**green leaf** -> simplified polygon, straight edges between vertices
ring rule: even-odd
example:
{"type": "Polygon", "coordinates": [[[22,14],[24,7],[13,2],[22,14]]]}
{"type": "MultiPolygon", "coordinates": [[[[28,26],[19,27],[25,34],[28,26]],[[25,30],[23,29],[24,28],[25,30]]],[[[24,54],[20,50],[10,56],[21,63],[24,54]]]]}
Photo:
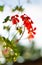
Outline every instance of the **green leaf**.
{"type": "Polygon", "coordinates": [[[17,28],[19,27],[16,28],[16,29],[21,36],[22,33],[22,27],[17,28]]]}
{"type": "Polygon", "coordinates": [[[6,29],[8,32],[10,29],[10,27],[8,26],[4,26],[3,29],[6,29]]]}
{"type": "Polygon", "coordinates": [[[17,9],[19,12],[23,12],[24,10],[25,9],[21,7],[23,6],[18,7],[20,6],[16,6],[13,10],[12,8],[12,12],[16,11],[17,9]]]}
{"type": "Polygon", "coordinates": [[[4,20],[3,24],[4,23],[5,23],[9,20],[10,16],[7,16],[4,20]]]}
{"type": "Polygon", "coordinates": [[[4,8],[4,5],[0,6],[0,11],[2,12],[4,8]]]}
{"type": "Polygon", "coordinates": [[[0,36],[0,42],[4,42],[3,37],[0,36]]]}
{"type": "Polygon", "coordinates": [[[24,10],[21,5],[18,9],[18,11],[19,11],[23,12],[24,10]]]}

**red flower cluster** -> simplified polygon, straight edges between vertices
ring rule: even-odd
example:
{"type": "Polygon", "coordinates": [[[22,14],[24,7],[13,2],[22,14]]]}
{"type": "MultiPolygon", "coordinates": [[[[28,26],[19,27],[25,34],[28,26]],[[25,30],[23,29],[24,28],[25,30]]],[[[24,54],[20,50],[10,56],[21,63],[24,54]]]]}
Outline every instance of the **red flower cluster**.
{"type": "MultiPolygon", "coordinates": [[[[30,17],[25,14],[23,15],[21,15],[20,17],[22,20],[23,22],[24,20],[23,25],[27,28],[29,36],[28,37],[29,39],[34,38],[35,33],[36,35],[35,29],[36,31],[36,26],[34,29],[32,25],[33,23],[33,22],[30,17]]],[[[19,19],[17,18],[20,16],[17,15],[13,16],[11,18],[13,24],[15,24],[19,23],[19,19]]]]}
{"type": "Polygon", "coordinates": [[[34,38],[34,34],[35,36],[36,32],[33,32],[36,30],[36,26],[33,30],[32,28],[28,33],[29,33],[28,39],[34,38]]]}
{"type": "Polygon", "coordinates": [[[18,17],[20,16],[17,15],[15,15],[11,17],[12,23],[13,24],[17,24],[19,21],[18,17]]]}
{"type": "Polygon", "coordinates": [[[37,33],[33,32],[37,29],[35,27],[33,30],[33,25],[32,27],[33,22],[30,17],[29,17],[25,14],[23,15],[21,15],[21,16],[22,21],[24,21],[23,25],[27,28],[29,34],[28,38],[30,39],[35,37],[33,36],[37,33]]]}

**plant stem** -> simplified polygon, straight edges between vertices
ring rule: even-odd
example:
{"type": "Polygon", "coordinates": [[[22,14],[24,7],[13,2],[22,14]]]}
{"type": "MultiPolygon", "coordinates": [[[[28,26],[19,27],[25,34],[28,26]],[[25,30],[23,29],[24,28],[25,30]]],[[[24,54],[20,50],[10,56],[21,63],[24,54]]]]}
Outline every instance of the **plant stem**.
{"type": "Polygon", "coordinates": [[[17,44],[21,39],[22,38],[25,31],[25,27],[24,26],[24,30],[20,38],[17,40],[16,39],[17,44]]]}
{"type": "Polygon", "coordinates": [[[13,36],[12,40],[14,37],[14,40],[18,32],[13,36]]]}

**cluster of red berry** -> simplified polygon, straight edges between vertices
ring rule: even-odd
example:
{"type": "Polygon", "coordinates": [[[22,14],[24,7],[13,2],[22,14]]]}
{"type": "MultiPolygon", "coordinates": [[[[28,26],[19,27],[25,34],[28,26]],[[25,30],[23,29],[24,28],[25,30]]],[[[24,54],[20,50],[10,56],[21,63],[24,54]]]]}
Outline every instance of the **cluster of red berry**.
{"type": "MultiPolygon", "coordinates": [[[[21,15],[20,18],[22,19],[23,23],[23,25],[27,28],[29,36],[28,35],[28,39],[30,39],[34,38],[35,33],[36,35],[35,29],[36,31],[36,26],[34,29],[32,25],[34,23],[31,19],[30,17],[25,14],[21,15]]],[[[11,19],[13,24],[16,24],[20,22],[18,18],[19,16],[20,15],[14,15],[16,16],[12,16],[11,19]]]]}

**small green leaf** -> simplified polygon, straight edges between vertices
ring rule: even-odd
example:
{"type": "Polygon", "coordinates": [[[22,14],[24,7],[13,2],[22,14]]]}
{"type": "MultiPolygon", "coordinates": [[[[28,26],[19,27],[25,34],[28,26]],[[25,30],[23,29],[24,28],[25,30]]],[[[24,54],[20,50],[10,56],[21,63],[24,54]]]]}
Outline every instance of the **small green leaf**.
{"type": "Polygon", "coordinates": [[[3,29],[6,29],[8,32],[10,29],[10,27],[8,26],[4,26],[3,29]]]}
{"type": "Polygon", "coordinates": [[[3,42],[3,37],[0,36],[0,42],[3,42]]]}
{"type": "Polygon", "coordinates": [[[19,33],[20,35],[22,32],[22,27],[18,28],[18,26],[16,29],[19,33]]]}
{"type": "Polygon", "coordinates": [[[3,23],[6,23],[9,19],[10,16],[8,16],[5,18],[3,23]]]}
{"type": "Polygon", "coordinates": [[[16,6],[13,10],[12,8],[12,12],[16,11],[17,9],[19,12],[23,12],[24,10],[21,5],[20,7],[18,6],[16,6]]]}
{"type": "Polygon", "coordinates": [[[18,10],[22,12],[25,10],[23,9],[21,5],[18,10]]]}
{"type": "Polygon", "coordinates": [[[3,11],[4,7],[4,5],[0,6],[0,11],[3,11]]]}

